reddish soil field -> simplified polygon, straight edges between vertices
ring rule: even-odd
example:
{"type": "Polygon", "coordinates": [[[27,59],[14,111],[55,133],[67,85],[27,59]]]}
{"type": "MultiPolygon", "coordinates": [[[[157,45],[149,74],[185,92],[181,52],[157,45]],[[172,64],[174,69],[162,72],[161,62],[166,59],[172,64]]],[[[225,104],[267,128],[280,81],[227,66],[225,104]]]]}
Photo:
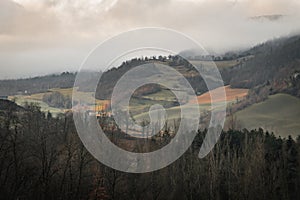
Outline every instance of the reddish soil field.
{"type": "MultiPolygon", "coordinates": [[[[214,100],[217,102],[223,101],[224,100],[222,96],[220,94],[218,98],[218,92],[222,91],[223,88],[225,89],[226,97],[226,101],[228,102],[236,100],[237,98],[240,99],[244,98],[248,93],[248,89],[240,89],[230,88],[230,86],[224,86],[224,87],[218,88],[211,91],[211,92],[216,93],[217,98],[214,100]]],[[[194,99],[190,100],[191,103],[208,104],[212,101],[211,100],[210,92],[207,92],[197,97],[197,101],[194,99]]]]}

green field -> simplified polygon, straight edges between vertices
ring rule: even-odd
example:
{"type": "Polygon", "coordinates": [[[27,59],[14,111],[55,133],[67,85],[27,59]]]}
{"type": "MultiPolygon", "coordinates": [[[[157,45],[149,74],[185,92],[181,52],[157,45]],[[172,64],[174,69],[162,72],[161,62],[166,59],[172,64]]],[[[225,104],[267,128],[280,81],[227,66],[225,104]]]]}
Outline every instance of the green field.
{"type": "Polygon", "coordinates": [[[263,102],[255,104],[243,110],[236,113],[237,122],[241,127],[249,129],[259,128],[260,127],[264,129],[269,131],[273,131],[277,135],[279,135],[286,138],[289,134],[296,138],[300,133],[300,99],[286,94],[277,94],[268,97],[270,98],[263,102]]]}
{"type": "MultiPolygon", "coordinates": [[[[200,113],[206,110],[210,110],[211,109],[211,105],[209,104],[202,104],[198,105],[196,104],[194,105],[189,106],[191,107],[184,106],[182,107],[178,106],[166,109],[167,119],[169,120],[180,119],[181,117],[181,111],[183,108],[194,109],[199,109],[200,113]]],[[[140,120],[149,120],[149,118],[148,111],[134,116],[135,119],[140,120]]],[[[186,117],[188,117],[187,115],[186,117]]]]}
{"type": "MultiPolygon", "coordinates": [[[[286,94],[276,94],[269,97],[266,101],[252,105],[244,110],[238,111],[235,115],[239,128],[256,129],[260,127],[266,130],[274,132],[277,135],[284,137],[291,135],[294,137],[300,135],[300,99],[286,94]]],[[[131,113],[137,121],[149,120],[148,110],[151,105],[158,104],[166,105],[171,103],[174,99],[174,95],[168,90],[161,90],[163,91],[145,96],[143,97],[149,100],[143,99],[144,100],[131,99],[130,108],[131,113]]],[[[21,106],[25,104],[25,102],[31,103],[38,103],[42,111],[50,111],[55,116],[60,113],[63,113],[67,110],[51,107],[44,102],[42,100],[44,93],[37,93],[39,94],[27,95],[21,95],[11,96],[10,99],[15,99],[16,103],[21,106]]],[[[180,118],[180,106],[176,106],[166,110],[169,120],[172,120],[180,118]]],[[[57,91],[67,96],[72,96],[72,88],[66,89],[51,89],[46,93],[57,91]]],[[[93,98],[90,93],[77,92],[78,98],[80,99],[93,98]]],[[[210,104],[201,104],[199,105],[195,104],[195,106],[199,106],[200,110],[210,110],[210,104]]],[[[100,102],[100,100],[96,100],[100,102]]]]}
{"type": "MultiPolygon", "coordinates": [[[[29,103],[34,103],[38,104],[43,112],[50,112],[55,116],[56,116],[61,113],[64,113],[71,109],[64,109],[52,107],[47,104],[47,103],[43,102],[43,97],[45,94],[49,94],[53,92],[58,92],[64,95],[65,96],[69,96],[71,99],[74,94],[76,96],[76,100],[82,102],[94,102],[95,100],[93,97],[93,93],[91,92],[87,92],[77,91],[73,94],[73,90],[73,88],[53,88],[51,89],[50,89],[46,92],[42,93],[38,93],[29,95],[19,95],[9,96],[9,100],[14,100],[18,105],[23,106],[24,106],[26,102],[29,103]]],[[[105,100],[96,100],[97,106],[98,105],[108,102],[105,100]]],[[[91,104],[91,108],[92,110],[95,106],[91,104]]]]}
{"type": "Polygon", "coordinates": [[[170,90],[166,89],[162,89],[161,91],[151,94],[143,96],[145,98],[153,100],[167,101],[171,101],[176,100],[176,97],[175,96],[170,90]]]}
{"type": "MultiPolygon", "coordinates": [[[[33,103],[38,104],[43,112],[50,112],[54,115],[52,116],[57,116],[58,114],[63,113],[67,111],[67,109],[64,109],[52,107],[50,106],[42,100],[44,95],[53,92],[59,92],[64,95],[67,96],[72,97],[73,88],[63,88],[65,89],[58,88],[54,88],[52,89],[51,89],[47,92],[34,94],[30,95],[20,95],[10,96],[9,98],[10,100],[14,100],[18,105],[23,106],[26,104],[24,103],[33,103]]],[[[79,99],[90,98],[92,94],[88,93],[78,92],[75,94],[79,95],[79,99]]]]}
{"type": "Polygon", "coordinates": [[[23,106],[27,103],[32,103],[36,104],[41,107],[41,111],[45,112],[49,112],[48,111],[52,113],[54,117],[61,113],[63,113],[66,111],[63,109],[51,107],[49,105],[42,101],[34,98],[28,98],[28,96],[18,95],[16,96],[14,96],[10,97],[10,99],[15,101],[18,105],[23,106]]]}
{"type": "Polygon", "coordinates": [[[44,93],[40,93],[29,95],[20,95],[10,96],[9,98],[10,100],[14,100],[18,105],[23,106],[26,104],[24,103],[34,103],[41,107],[41,111],[46,112],[50,112],[54,115],[52,116],[56,116],[61,113],[63,113],[67,110],[49,106],[48,104],[42,101],[44,95],[52,92],[57,91],[67,96],[72,92],[72,88],[64,89],[55,88],[50,90],[49,91],[44,93]]]}

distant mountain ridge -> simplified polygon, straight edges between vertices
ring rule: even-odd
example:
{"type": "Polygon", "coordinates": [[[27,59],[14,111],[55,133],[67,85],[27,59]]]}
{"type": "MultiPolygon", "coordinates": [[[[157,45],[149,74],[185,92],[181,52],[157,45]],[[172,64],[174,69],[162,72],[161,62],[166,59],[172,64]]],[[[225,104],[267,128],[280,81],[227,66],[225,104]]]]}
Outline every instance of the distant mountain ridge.
{"type": "MultiPolygon", "coordinates": [[[[282,92],[283,91],[296,96],[300,97],[300,86],[298,73],[300,72],[300,35],[290,36],[268,41],[242,52],[231,52],[227,53],[222,56],[211,56],[210,59],[216,62],[227,62],[233,59],[231,64],[226,67],[218,67],[223,78],[225,85],[230,85],[236,88],[244,88],[251,89],[268,86],[270,93],[282,92]]],[[[109,99],[115,84],[124,73],[139,65],[151,62],[156,62],[168,65],[181,72],[191,84],[195,91],[200,94],[208,91],[202,78],[187,60],[183,59],[179,56],[171,56],[167,57],[159,56],[160,57],[143,58],[145,59],[137,58],[125,62],[117,68],[113,68],[103,73],[97,89],[96,96],[99,99],[109,99]]],[[[12,80],[4,80],[0,81],[0,95],[32,94],[36,93],[45,92],[52,88],[72,88],[77,74],[66,72],[58,75],[51,75],[26,79],[12,80]]],[[[99,78],[99,73],[92,72],[87,72],[85,81],[79,90],[84,91],[90,91],[90,85],[91,79],[99,78]]],[[[206,58],[200,57],[198,62],[197,57],[193,54],[193,63],[197,63],[197,61],[201,67],[202,61],[205,62],[206,58]]],[[[158,90],[158,87],[147,87],[154,92],[158,90]]],[[[209,70],[209,66],[205,69],[209,70]]],[[[152,91],[144,91],[148,93],[152,91]]]]}

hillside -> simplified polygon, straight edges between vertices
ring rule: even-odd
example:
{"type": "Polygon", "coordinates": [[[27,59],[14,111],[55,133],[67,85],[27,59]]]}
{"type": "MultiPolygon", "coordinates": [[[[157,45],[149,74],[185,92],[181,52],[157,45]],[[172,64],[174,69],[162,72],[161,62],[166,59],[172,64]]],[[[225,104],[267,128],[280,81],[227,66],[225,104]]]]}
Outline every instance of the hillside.
{"type": "MultiPolygon", "coordinates": [[[[280,104],[287,105],[284,98],[277,99],[277,105],[273,101],[277,93],[286,93],[295,96],[300,97],[300,36],[294,36],[274,40],[263,43],[243,52],[235,53],[229,52],[219,57],[213,57],[213,59],[219,69],[224,81],[224,85],[230,85],[226,91],[229,97],[228,102],[237,102],[239,99],[239,107],[233,109],[233,112],[240,110],[237,115],[242,123],[247,124],[246,128],[253,128],[254,125],[265,127],[270,130],[288,132],[295,130],[299,126],[295,126],[298,115],[294,113],[298,109],[292,109],[291,115],[287,115],[287,120],[291,120],[290,129],[283,123],[278,121],[280,116],[272,113],[274,108],[287,109],[280,104]],[[263,108],[258,108],[265,111],[257,117],[257,112],[251,111],[261,104],[258,102],[262,102],[263,108]],[[273,95],[267,101],[263,102],[269,95],[273,95]],[[261,119],[262,114],[266,117],[261,119]],[[248,92],[247,98],[244,98],[248,92]]],[[[195,56],[190,62],[178,56],[172,56],[164,57],[160,56],[156,57],[134,58],[128,61],[123,62],[119,67],[111,69],[103,73],[96,92],[97,103],[101,104],[103,100],[109,100],[114,87],[120,77],[133,68],[140,65],[148,63],[157,63],[167,65],[179,71],[189,82],[199,97],[201,110],[209,110],[209,97],[206,86],[202,78],[190,63],[201,67],[205,70],[209,71],[212,67],[209,58],[205,58],[200,56],[195,56]]],[[[43,111],[50,111],[54,113],[64,112],[64,109],[54,108],[42,101],[44,95],[57,91],[67,97],[72,95],[72,89],[76,74],[70,73],[63,73],[59,75],[52,75],[28,79],[12,80],[6,80],[0,81],[0,94],[7,95],[11,95],[10,99],[17,97],[16,101],[20,106],[27,102],[36,102],[40,104],[43,111]]],[[[178,103],[170,91],[158,85],[153,84],[141,87],[135,92],[130,104],[132,115],[138,118],[145,118],[145,112],[147,112],[150,106],[158,103],[164,105],[168,110],[168,115],[175,119],[178,114],[178,103]]],[[[78,90],[81,98],[92,98],[89,85],[91,79],[98,78],[100,74],[93,72],[87,72],[85,81],[78,90]]],[[[288,112],[283,109],[283,113],[288,112]]]]}
{"type": "MultiPolygon", "coordinates": [[[[235,53],[229,52],[219,57],[212,57],[219,69],[224,81],[224,84],[236,89],[249,89],[249,94],[246,100],[239,103],[240,107],[235,110],[243,109],[256,103],[261,102],[269,97],[269,95],[280,93],[286,93],[291,95],[300,97],[300,36],[293,36],[273,40],[260,44],[246,51],[235,53]]],[[[169,57],[167,60],[157,60],[178,70],[181,69],[181,72],[191,84],[198,95],[205,93],[207,89],[205,84],[200,76],[187,68],[185,70],[186,62],[178,60],[174,57],[169,57]]],[[[167,100],[168,96],[167,92],[164,90],[157,90],[152,93],[148,91],[146,95],[139,95],[153,99],[162,99],[167,100]]],[[[210,62],[207,61],[205,57],[197,56],[192,57],[191,63],[198,66],[203,66],[207,69],[211,68],[210,62]]],[[[114,79],[118,76],[113,76],[113,74],[120,75],[120,72],[124,73],[132,65],[130,62],[123,64],[120,68],[105,73],[114,79]]],[[[107,88],[103,87],[98,91],[112,92],[113,85],[111,81],[111,85],[107,88]]],[[[199,100],[205,102],[210,98],[201,95],[199,100]]],[[[100,98],[109,98],[109,95],[105,94],[100,98]]],[[[139,64],[138,60],[134,60],[134,66],[139,64]]],[[[104,86],[108,86],[104,81],[104,86]]],[[[247,95],[245,90],[245,94],[243,96],[247,95]]],[[[171,101],[172,97],[169,98],[171,101]]]]}
{"type": "MultiPolygon", "coordinates": [[[[248,90],[246,89],[240,89],[232,88],[229,86],[224,86],[225,91],[226,95],[226,101],[229,102],[235,101],[239,101],[244,98],[248,94],[248,90]]],[[[203,94],[197,97],[198,104],[209,104],[211,103],[211,99],[210,92],[207,92],[203,94]]],[[[218,88],[211,92],[218,92],[218,90],[224,89],[222,88],[218,88]]],[[[216,102],[222,101],[223,98],[221,96],[220,99],[216,99],[216,102]]],[[[196,101],[194,100],[190,101],[193,103],[196,103],[196,101]]]]}
{"type": "Polygon", "coordinates": [[[245,109],[237,112],[236,115],[237,124],[242,128],[246,128],[249,130],[261,127],[269,131],[272,131],[276,134],[285,137],[291,135],[295,137],[299,135],[300,125],[299,121],[300,117],[300,99],[287,94],[276,94],[270,96],[266,101],[252,105],[245,109]]]}
{"type": "MultiPolygon", "coordinates": [[[[114,87],[118,80],[127,72],[133,68],[145,64],[153,64],[157,63],[166,65],[172,67],[181,73],[188,79],[192,77],[196,76],[197,72],[188,61],[185,60],[178,56],[173,56],[165,57],[159,56],[158,58],[154,57],[150,58],[135,58],[129,61],[124,62],[117,68],[113,68],[103,73],[100,81],[99,81],[96,93],[96,99],[110,99],[114,87]]],[[[152,86],[150,88],[149,85],[142,87],[143,93],[139,92],[137,96],[141,96],[150,94],[158,92],[162,90],[162,87],[157,88],[152,86]]],[[[192,84],[195,90],[206,90],[203,88],[192,84]]],[[[80,87],[79,90],[84,91],[88,91],[80,87]]]]}
{"type": "MultiPolygon", "coordinates": [[[[110,69],[103,74],[97,88],[96,99],[109,99],[115,84],[122,75],[134,67],[151,62],[164,64],[174,68],[183,74],[191,84],[195,91],[199,94],[201,94],[207,91],[206,85],[200,75],[193,69],[191,63],[197,66],[203,67],[208,71],[211,67],[211,63],[207,60],[213,60],[219,69],[224,81],[224,85],[230,85],[234,88],[243,88],[250,89],[267,84],[271,84],[273,92],[286,92],[295,96],[300,96],[300,93],[296,91],[300,88],[300,82],[295,82],[290,78],[300,72],[300,36],[287,37],[273,40],[258,45],[243,52],[228,52],[221,56],[212,56],[209,58],[198,56],[194,56],[188,61],[178,56],[134,58],[128,61],[124,61],[119,67],[110,69]]],[[[73,87],[76,73],[71,73],[65,72],[61,74],[51,75],[24,79],[12,80],[0,80],[0,95],[32,94],[44,92],[52,88],[69,88],[73,87]]],[[[100,74],[93,72],[86,72],[86,82],[80,86],[79,91],[90,92],[90,79],[98,78],[100,74]]],[[[151,95],[151,88],[145,92],[151,95]]],[[[157,87],[154,92],[158,92],[157,87]]]]}
{"type": "Polygon", "coordinates": [[[273,40],[257,46],[243,53],[246,54],[250,54],[254,56],[254,57],[243,64],[232,68],[230,72],[232,75],[230,80],[230,84],[234,87],[241,88],[252,88],[269,83],[273,86],[273,90],[280,91],[289,87],[290,87],[290,77],[294,76],[296,72],[300,71],[300,35],[291,37],[273,40]]]}
{"type": "MultiPolygon", "coordinates": [[[[285,92],[296,96],[300,96],[299,90],[300,84],[290,78],[296,75],[300,70],[300,36],[294,36],[274,40],[263,43],[243,52],[234,53],[229,52],[221,56],[211,56],[219,69],[224,81],[224,85],[230,85],[234,88],[243,88],[250,89],[267,84],[271,84],[273,92],[285,92]]],[[[123,62],[118,68],[112,68],[104,73],[98,85],[96,96],[97,99],[109,99],[114,86],[121,76],[134,67],[151,62],[164,64],[172,67],[182,73],[191,84],[195,91],[199,94],[205,93],[207,90],[205,83],[199,74],[192,68],[191,64],[203,67],[208,71],[211,67],[211,62],[207,61],[207,58],[196,56],[189,62],[178,56],[173,56],[165,57],[159,56],[158,58],[154,57],[141,59],[142,58],[134,58],[131,60],[123,62]]],[[[64,73],[57,75],[53,75],[15,80],[4,80],[0,81],[0,95],[32,94],[44,92],[52,88],[69,88],[73,87],[76,74],[72,73],[64,73]]],[[[78,90],[91,93],[89,85],[91,78],[97,78],[98,73],[86,73],[86,81],[78,90]]],[[[161,89],[150,87],[144,92],[148,94],[157,92],[161,89]]]]}

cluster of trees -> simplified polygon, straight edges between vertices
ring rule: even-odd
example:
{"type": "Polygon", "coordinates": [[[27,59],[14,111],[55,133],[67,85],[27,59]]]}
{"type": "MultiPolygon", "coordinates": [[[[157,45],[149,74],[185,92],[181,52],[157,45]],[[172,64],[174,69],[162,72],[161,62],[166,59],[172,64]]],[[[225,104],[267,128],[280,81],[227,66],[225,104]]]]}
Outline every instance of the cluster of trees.
{"type": "Polygon", "coordinates": [[[240,52],[228,52],[223,55],[191,55],[193,56],[186,55],[186,56],[189,60],[206,61],[228,61],[242,59],[240,60],[246,61],[246,59],[245,57],[250,55],[250,53],[246,52],[238,53],[240,52]]]}
{"type": "Polygon", "coordinates": [[[69,96],[65,96],[61,93],[56,91],[54,92],[44,94],[42,100],[50,106],[58,108],[63,108],[70,109],[72,106],[72,101],[70,97],[69,96]]]}
{"type": "MultiPolygon", "coordinates": [[[[300,97],[300,74],[299,72],[300,70],[296,70],[289,78],[286,82],[285,82],[287,86],[291,86],[290,87],[284,88],[286,92],[295,96],[300,97]]],[[[297,64],[299,64],[298,62],[297,64]]]]}
{"type": "MultiPolygon", "coordinates": [[[[299,199],[300,195],[300,153],[300,138],[295,140],[291,137],[284,139],[273,135],[260,129],[251,131],[244,130],[240,131],[234,130],[223,132],[219,141],[210,154],[203,159],[197,157],[201,145],[206,131],[199,131],[192,145],[184,155],[171,165],[158,171],[144,174],[135,174],[123,173],[107,167],[95,160],[87,151],[79,139],[70,113],[53,118],[50,113],[42,113],[37,105],[31,104],[26,106],[24,111],[0,110],[0,199],[124,199],[136,200],[141,199],[231,199],[299,199]]],[[[154,147],[170,140],[167,129],[162,137],[158,140],[145,140],[136,148],[154,147]]],[[[122,133],[117,129],[106,134],[118,145],[118,140],[125,140],[122,133]]]]}

